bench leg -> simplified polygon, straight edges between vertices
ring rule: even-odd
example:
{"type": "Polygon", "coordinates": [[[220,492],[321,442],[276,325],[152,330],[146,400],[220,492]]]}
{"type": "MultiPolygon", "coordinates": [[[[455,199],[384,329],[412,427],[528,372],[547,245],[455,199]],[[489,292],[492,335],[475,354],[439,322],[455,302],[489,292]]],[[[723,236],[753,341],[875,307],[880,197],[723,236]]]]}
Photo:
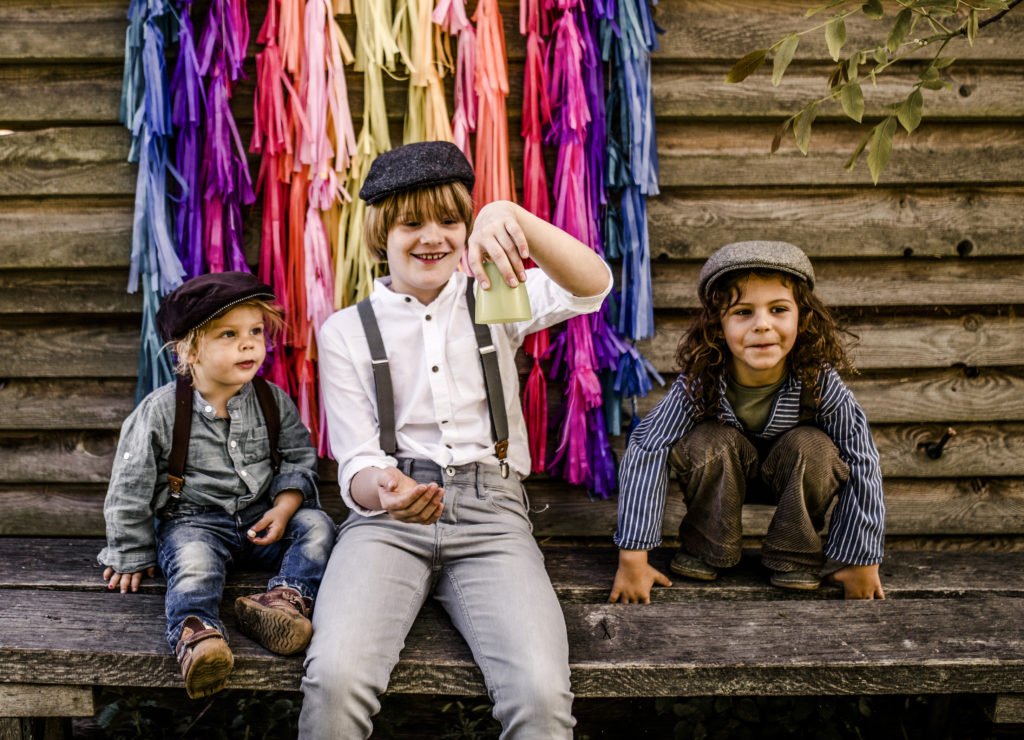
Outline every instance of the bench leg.
{"type": "Polygon", "coordinates": [[[997,724],[1011,724],[1024,723],[1024,694],[1005,694],[1001,695],[997,695],[993,718],[993,722],[997,724]]]}
{"type": "Polygon", "coordinates": [[[0,740],[64,740],[71,737],[71,729],[70,720],[66,718],[19,718],[1,717],[0,722],[0,740]]]}

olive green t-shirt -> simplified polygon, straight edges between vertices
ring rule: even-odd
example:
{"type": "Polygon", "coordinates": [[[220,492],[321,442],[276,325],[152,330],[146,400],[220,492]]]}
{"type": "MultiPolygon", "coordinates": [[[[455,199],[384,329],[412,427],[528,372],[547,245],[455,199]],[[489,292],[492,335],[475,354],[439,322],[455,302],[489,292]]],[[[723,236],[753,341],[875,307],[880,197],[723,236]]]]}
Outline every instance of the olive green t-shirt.
{"type": "Polygon", "coordinates": [[[773,384],[767,386],[751,387],[740,385],[728,374],[726,380],[726,397],[736,416],[743,425],[746,431],[752,433],[759,433],[765,428],[770,415],[775,395],[789,376],[784,375],[780,380],[773,384]]]}

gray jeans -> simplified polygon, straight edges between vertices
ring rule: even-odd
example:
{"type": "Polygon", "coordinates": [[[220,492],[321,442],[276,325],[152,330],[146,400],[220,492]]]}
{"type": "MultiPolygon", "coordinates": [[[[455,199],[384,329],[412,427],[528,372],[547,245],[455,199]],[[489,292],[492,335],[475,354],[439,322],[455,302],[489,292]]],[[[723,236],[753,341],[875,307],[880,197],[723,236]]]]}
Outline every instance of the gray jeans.
{"type": "Polygon", "coordinates": [[[381,709],[378,696],[384,692],[415,617],[430,594],[442,605],[469,646],[481,670],[504,738],[571,738],[574,725],[565,621],[531,530],[524,489],[515,475],[502,480],[497,467],[475,464],[442,470],[428,462],[407,472],[422,483],[440,473],[445,491],[445,508],[440,521],[433,525],[399,523],[385,516],[364,517],[352,512],[342,527],[322,582],[313,617],[314,635],[306,656],[299,736],[310,740],[367,738],[372,732],[371,717],[381,709]]]}
{"type": "Polygon", "coordinates": [[[687,510],[679,529],[682,549],[712,566],[722,568],[737,565],[742,549],[742,505],[752,494],[758,502],[776,504],[776,509],[762,544],[762,560],[765,566],[775,571],[820,570],[824,564],[823,549],[820,535],[830,504],[850,473],[830,438],[817,427],[798,426],[781,435],[761,451],[736,427],[715,422],[704,422],[693,428],[672,450],[668,463],[679,478],[687,510]]]}

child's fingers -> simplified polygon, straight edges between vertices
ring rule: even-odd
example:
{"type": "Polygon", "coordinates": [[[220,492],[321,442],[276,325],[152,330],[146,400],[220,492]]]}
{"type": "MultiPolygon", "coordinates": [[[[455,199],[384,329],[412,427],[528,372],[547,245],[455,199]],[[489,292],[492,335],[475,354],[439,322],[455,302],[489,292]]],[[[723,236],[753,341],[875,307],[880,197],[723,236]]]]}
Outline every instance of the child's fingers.
{"type": "Polygon", "coordinates": [[[133,593],[137,592],[141,583],[143,576],[143,572],[139,571],[132,574],[130,581],[130,588],[133,593]]]}
{"type": "Polygon", "coordinates": [[[155,566],[150,566],[146,571],[147,576],[151,578],[155,577],[155,566]]]}
{"type": "Polygon", "coordinates": [[[659,571],[654,570],[654,579],[655,583],[664,587],[671,587],[672,584],[668,577],[659,571]]]}
{"type": "MultiPolygon", "coordinates": [[[[505,223],[506,230],[513,242],[517,253],[521,260],[525,260],[530,257],[529,246],[524,233],[516,220],[505,223]]],[[[520,277],[525,281],[525,272],[520,277]]]]}
{"type": "Polygon", "coordinates": [[[525,271],[515,243],[506,231],[501,231],[490,244],[486,244],[490,258],[502,275],[506,283],[511,287],[516,287],[521,279],[525,279],[525,271]]]}
{"type": "Polygon", "coordinates": [[[471,272],[480,285],[482,289],[487,290],[490,288],[490,283],[483,268],[483,251],[477,240],[471,240],[469,246],[467,253],[467,259],[471,272]]]}
{"type": "Polygon", "coordinates": [[[273,523],[274,519],[268,512],[263,515],[247,532],[247,536],[249,540],[255,542],[261,538],[257,534],[268,528],[273,523]]]}
{"type": "Polygon", "coordinates": [[[608,603],[615,603],[619,600],[621,593],[621,589],[617,587],[613,586],[613,588],[608,599],[608,603]]]}
{"type": "Polygon", "coordinates": [[[109,577],[107,586],[108,590],[115,590],[118,586],[120,582],[121,578],[121,574],[114,572],[109,577]]]}
{"type": "Polygon", "coordinates": [[[114,572],[111,567],[106,567],[102,574],[102,579],[105,581],[109,581],[114,572]]]}

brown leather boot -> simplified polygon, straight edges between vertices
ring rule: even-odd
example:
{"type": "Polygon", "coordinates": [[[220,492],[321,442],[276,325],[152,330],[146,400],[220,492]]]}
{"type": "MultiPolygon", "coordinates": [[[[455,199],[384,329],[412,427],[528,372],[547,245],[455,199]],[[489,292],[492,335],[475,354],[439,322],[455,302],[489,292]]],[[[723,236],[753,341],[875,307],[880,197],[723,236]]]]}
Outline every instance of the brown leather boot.
{"type": "Polygon", "coordinates": [[[193,699],[205,697],[220,691],[225,687],[234,663],[233,655],[223,635],[217,630],[206,626],[198,617],[190,616],[185,619],[182,633],[175,650],[188,696],[193,699]]]}
{"type": "Polygon", "coordinates": [[[309,618],[312,610],[312,600],[302,597],[295,589],[280,587],[263,593],[236,598],[235,609],[241,631],[270,651],[283,655],[290,655],[304,650],[312,637],[312,625],[309,618]]]}

